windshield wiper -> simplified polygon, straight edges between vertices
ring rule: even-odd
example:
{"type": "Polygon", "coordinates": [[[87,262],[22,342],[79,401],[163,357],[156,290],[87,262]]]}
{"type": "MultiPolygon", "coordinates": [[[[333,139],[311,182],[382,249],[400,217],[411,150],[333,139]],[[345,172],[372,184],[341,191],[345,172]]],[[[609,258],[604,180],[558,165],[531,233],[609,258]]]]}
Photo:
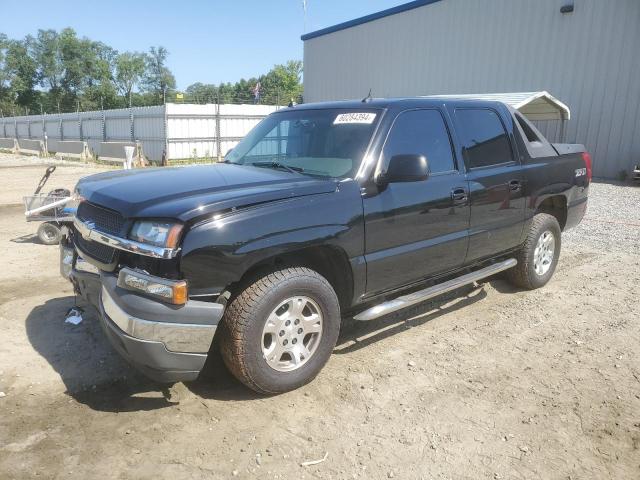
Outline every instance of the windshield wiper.
{"type": "Polygon", "coordinates": [[[282,163],[275,161],[265,161],[261,162],[257,162],[251,163],[251,165],[259,167],[277,168],[284,169],[292,173],[300,173],[304,172],[304,168],[286,165],[282,163]]]}

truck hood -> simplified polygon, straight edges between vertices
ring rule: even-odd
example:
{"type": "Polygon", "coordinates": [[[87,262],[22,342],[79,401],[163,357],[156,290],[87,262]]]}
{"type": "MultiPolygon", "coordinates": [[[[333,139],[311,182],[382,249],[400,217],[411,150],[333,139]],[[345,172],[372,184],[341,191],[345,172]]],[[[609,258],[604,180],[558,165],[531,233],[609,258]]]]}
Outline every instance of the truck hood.
{"type": "Polygon", "coordinates": [[[78,193],[88,201],[117,211],[127,218],[174,218],[187,221],[221,211],[289,198],[332,192],[338,187],[335,179],[321,179],[290,172],[250,166],[226,164],[200,166],[122,170],[98,174],[83,178],[76,187],[78,193]]]}

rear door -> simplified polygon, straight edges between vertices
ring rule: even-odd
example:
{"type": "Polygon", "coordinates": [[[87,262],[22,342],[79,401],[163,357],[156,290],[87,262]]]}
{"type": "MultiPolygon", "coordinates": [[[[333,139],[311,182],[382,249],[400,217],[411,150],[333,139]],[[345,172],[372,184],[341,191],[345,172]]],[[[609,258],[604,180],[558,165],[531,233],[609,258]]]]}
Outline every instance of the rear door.
{"type": "Polygon", "coordinates": [[[524,175],[513,144],[513,138],[498,110],[491,108],[465,108],[454,108],[454,115],[458,137],[462,145],[462,152],[468,171],[471,210],[469,240],[469,246],[466,263],[492,255],[516,246],[520,243],[525,214],[524,175]]]}
{"type": "Polygon", "coordinates": [[[469,207],[467,195],[467,183],[454,155],[450,133],[444,115],[438,108],[406,110],[396,117],[383,147],[381,160],[385,166],[395,154],[421,154],[426,156],[430,169],[430,175],[426,180],[414,182],[392,183],[380,192],[364,199],[367,275],[367,294],[373,294],[405,285],[436,273],[462,266],[466,252],[469,221],[469,207]]]}

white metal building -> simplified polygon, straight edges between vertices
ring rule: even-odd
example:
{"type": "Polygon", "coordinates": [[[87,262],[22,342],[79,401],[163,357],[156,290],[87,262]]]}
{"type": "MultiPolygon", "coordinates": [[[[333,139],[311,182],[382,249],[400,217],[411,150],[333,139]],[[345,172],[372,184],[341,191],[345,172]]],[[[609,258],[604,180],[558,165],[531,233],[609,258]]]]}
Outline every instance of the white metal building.
{"type": "MultiPolygon", "coordinates": [[[[365,97],[371,88],[373,96],[381,97],[547,91],[570,107],[571,117],[565,133],[566,141],[586,144],[594,159],[594,174],[614,179],[640,161],[640,0],[419,0],[348,22],[304,35],[304,100],[308,102],[365,97]]],[[[560,126],[551,124],[540,128],[551,140],[560,141],[560,126]]]]}

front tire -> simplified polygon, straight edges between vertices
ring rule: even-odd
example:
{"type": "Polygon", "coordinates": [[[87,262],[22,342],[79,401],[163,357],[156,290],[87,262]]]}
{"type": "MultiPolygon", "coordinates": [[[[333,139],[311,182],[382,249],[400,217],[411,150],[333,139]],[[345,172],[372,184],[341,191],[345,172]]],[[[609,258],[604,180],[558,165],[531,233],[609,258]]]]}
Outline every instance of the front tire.
{"type": "Polygon", "coordinates": [[[506,272],[509,281],[519,287],[532,290],[545,286],[553,275],[559,258],[561,247],[561,230],[557,220],[554,216],[540,212],[533,217],[525,243],[521,247],[516,256],[518,262],[517,266],[506,272]]]}
{"type": "Polygon", "coordinates": [[[300,267],[292,267],[272,272],[260,278],[242,290],[229,304],[220,331],[220,342],[223,359],[227,367],[237,379],[256,392],[267,394],[281,393],[295,389],[311,381],[327,362],[337,341],[340,327],[340,308],[336,293],[326,279],[311,269],[300,267]]]}

